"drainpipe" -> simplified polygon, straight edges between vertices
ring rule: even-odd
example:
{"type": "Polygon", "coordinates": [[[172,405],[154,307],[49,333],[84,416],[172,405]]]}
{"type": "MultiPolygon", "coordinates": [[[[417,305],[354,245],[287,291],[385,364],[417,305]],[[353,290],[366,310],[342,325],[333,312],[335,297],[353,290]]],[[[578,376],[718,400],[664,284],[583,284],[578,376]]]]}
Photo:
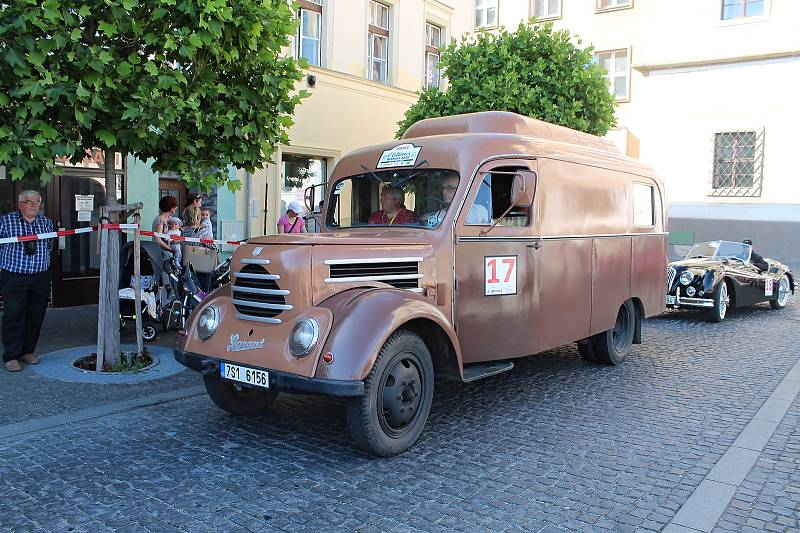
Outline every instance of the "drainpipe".
{"type": "Polygon", "coordinates": [[[250,172],[246,172],[245,197],[245,209],[244,232],[244,237],[249,239],[250,235],[251,217],[251,206],[250,206],[252,190],[252,175],[250,172]]]}

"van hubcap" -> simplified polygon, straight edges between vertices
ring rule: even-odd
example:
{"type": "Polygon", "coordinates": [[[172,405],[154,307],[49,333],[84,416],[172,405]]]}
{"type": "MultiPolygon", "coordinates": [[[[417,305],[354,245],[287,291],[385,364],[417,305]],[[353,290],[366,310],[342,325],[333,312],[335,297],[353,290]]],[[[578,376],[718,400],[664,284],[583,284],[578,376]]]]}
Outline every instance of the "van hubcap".
{"type": "Polygon", "coordinates": [[[384,430],[390,434],[400,434],[411,425],[418,412],[422,397],[422,378],[416,357],[412,354],[403,354],[385,374],[379,393],[379,417],[384,430]]]}
{"type": "Polygon", "coordinates": [[[615,325],[612,332],[612,338],[614,347],[617,352],[622,352],[625,348],[628,339],[628,335],[631,317],[626,306],[623,306],[620,310],[617,317],[615,325]]]}

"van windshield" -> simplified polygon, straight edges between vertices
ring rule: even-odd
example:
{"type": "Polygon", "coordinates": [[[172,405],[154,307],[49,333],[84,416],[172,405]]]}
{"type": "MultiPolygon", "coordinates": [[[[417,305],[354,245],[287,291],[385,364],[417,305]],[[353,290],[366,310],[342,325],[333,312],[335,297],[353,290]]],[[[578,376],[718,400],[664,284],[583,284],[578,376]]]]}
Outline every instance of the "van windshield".
{"type": "Polygon", "coordinates": [[[330,228],[337,229],[374,226],[407,226],[431,229],[436,228],[441,224],[452,202],[459,183],[459,174],[453,170],[437,169],[409,169],[367,172],[337,181],[327,210],[326,225],[330,228]]]}

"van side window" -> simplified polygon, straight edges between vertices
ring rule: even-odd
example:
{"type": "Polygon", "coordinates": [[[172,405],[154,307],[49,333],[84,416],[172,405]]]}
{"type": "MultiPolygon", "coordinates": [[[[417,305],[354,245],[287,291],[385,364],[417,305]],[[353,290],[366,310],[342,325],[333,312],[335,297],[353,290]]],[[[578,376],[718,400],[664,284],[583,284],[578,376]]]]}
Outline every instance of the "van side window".
{"type": "Polygon", "coordinates": [[[499,167],[493,172],[478,175],[483,177],[474,201],[468,213],[466,225],[489,225],[497,221],[497,226],[506,226],[523,227],[528,225],[530,216],[530,208],[523,208],[515,207],[506,213],[510,205],[512,189],[515,167],[499,167]]]}
{"type": "Polygon", "coordinates": [[[654,189],[652,186],[640,183],[633,183],[632,187],[634,224],[636,226],[655,226],[654,196],[654,189]]]}

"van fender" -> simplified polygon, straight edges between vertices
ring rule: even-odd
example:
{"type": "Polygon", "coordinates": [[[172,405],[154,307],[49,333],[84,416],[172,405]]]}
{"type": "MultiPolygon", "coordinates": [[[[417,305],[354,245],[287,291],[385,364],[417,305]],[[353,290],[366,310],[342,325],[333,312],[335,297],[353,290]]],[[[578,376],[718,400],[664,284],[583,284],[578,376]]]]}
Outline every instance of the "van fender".
{"type": "Polygon", "coordinates": [[[450,369],[451,377],[459,379],[463,376],[462,355],[455,331],[446,316],[433,304],[417,294],[399,289],[379,288],[360,288],[344,291],[321,302],[318,306],[329,308],[333,315],[333,322],[321,353],[333,353],[333,361],[327,364],[320,357],[315,376],[321,378],[343,380],[362,380],[367,377],[384,343],[398,329],[405,325],[418,332],[428,344],[437,372],[443,367],[436,362],[441,362],[450,369]]]}

